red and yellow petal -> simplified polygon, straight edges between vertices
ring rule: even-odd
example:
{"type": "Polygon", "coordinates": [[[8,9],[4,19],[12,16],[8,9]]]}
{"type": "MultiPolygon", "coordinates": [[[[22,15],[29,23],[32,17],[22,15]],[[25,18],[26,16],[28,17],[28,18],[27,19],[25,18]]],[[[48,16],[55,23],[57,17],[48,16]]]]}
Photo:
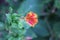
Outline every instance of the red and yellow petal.
{"type": "Polygon", "coordinates": [[[36,14],[33,12],[29,12],[25,17],[26,22],[32,27],[34,27],[38,22],[38,18],[37,14],[36,14]]]}

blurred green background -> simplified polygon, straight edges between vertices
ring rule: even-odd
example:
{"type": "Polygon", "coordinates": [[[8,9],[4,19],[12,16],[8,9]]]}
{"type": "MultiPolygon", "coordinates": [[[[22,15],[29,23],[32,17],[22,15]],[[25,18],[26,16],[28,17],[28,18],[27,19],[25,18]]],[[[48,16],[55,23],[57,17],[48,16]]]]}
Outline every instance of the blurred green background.
{"type": "MultiPolygon", "coordinates": [[[[0,0],[0,40],[8,40],[10,39],[6,39],[6,35],[8,34],[8,30],[7,32],[5,28],[6,17],[6,13],[7,15],[10,11],[9,7],[10,9],[10,7],[14,10],[11,12],[19,14],[22,16],[26,16],[26,14],[30,11],[35,12],[39,17],[38,21],[39,21],[37,25],[33,28],[31,28],[27,29],[25,36],[29,36],[33,38],[32,40],[60,40],[60,0],[54,0],[55,4],[54,2],[54,7],[58,9],[57,12],[54,13],[58,16],[52,16],[51,17],[50,12],[45,13],[44,11],[43,11],[46,6],[46,4],[47,4],[51,1],[49,0],[0,0]],[[49,30],[48,27],[47,29],[48,25],[45,20],[46,19],[40,18],[41,16],[45,17],[43,18],[48,17],[48,21],[50,25],[49,28],[51,28],[52,32],[53,30],[55,35],[54,37],[56,37],[54,39],[50,39],[51,35],[49,30]]],[[[24,24],[25,27],[27,24],[24,24]]],[[[48,10],[49,12],[49,9],[48,10]]]]}

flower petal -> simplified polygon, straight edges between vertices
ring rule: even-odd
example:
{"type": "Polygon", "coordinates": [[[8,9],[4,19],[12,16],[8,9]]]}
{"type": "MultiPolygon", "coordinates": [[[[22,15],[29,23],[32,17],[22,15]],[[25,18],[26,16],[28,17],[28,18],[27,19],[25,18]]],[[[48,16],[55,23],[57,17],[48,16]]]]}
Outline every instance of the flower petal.
{"type": "Polygon", "coordinates": [[[33,13],[35,12],[30,12],[26,15],[25,19],[28,24],[33,27],[38,23],[38,19],[37,14],[33,13]]]}

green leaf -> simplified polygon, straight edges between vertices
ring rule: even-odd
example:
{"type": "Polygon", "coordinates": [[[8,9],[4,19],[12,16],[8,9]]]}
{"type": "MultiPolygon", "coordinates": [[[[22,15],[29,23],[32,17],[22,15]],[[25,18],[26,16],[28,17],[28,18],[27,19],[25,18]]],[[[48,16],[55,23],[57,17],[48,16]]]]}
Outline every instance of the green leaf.
{"type": "Polygon", "coordinates": [[[60,0],[55,0],[55,7],[60,8],[60,0]]]}
{"type": "Polygon", "coordinates": [[[4,30],[5,28],[4,23],[0,22],[0,30],[4,30]]]}
{"type": "Polygon", "coordinates": [[[26,37],[29,37],[36,38],[37,36],[34,31],[30,28],[28,30],[27,28],[26,35],[25,33],[26,37]]]}
{"type": "Polygon", "coordinates": [[[53,28],[55,32],[55,33],[60,39],[60,22],[56,22],[55,24],[54,22],[54,27],[53,28]]]}

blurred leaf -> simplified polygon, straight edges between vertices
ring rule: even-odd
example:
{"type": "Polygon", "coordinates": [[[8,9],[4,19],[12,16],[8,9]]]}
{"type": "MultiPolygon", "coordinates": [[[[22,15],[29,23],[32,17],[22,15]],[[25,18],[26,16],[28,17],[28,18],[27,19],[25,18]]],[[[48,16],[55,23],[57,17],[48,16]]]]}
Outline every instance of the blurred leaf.
{"type": "Polygon", "coordinates": [[[25,33],[26,37],[29,37],[36,38],[37,36],[34,31],[30,28],[28,30],[27,28],[26,35],[25,33]]]}
{"type": "Polygon", "coordinates": [[[37,20],[39,21],[37,25],[36,24],[35,28],[31,29],[39,36],[45,37],[50,35],[47,29],[47,25],[45,21],[41,19],[37,20]],[[39,31],[39,32],[38,33],[38,31],[39,31]]]}
{"type": "Polygon", "coordinates": [[[54,29],[55,33],[59,39],[60,37],[60,22],[56,22],[54,25],[54,29]]]}
{"type": "Polygon", "coordinates": [[[0,22],[0,30],[4,30],[5,28],[4,23],[2,22],[0,22]]]}
{"type": "Polygon", "coordinates": [[[55,7],[60,8],[60,0],[55,0],[55,7]]]}
{"type": "Polygon", "coordinates": [[[43,11],[45,7],[45,5],[44,7],[45,3],[49,2],[49,0],[44,1],[42,0],[24,0],[17,11],[18,13],[25,16],[27,13],[31,11],[36,13],[37,15],[38,13],[38,16],[46,15],[47,14],[43,13],[43,11]]]}

